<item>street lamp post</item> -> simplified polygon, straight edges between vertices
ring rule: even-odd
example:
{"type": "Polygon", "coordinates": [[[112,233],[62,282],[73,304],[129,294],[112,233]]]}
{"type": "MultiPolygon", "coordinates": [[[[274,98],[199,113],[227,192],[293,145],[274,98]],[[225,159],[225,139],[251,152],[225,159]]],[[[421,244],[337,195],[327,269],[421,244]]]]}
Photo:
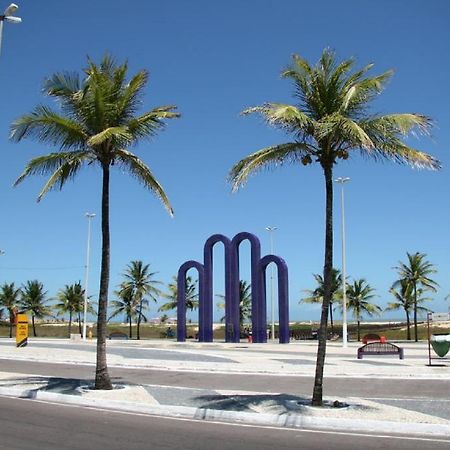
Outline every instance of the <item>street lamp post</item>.
{"type": "MultiPolygon", "coordinates": [[[[275,339],[275,315],[274,294],[274,285],[273,280],[274,276],[273,263],[271,266],[270,282],[271,300],[271,339],[275,339]]],[[[270,240],[270,252],[273,256],[274,249],[273,248],[273,234],[278,228],[273,226],[269,226],[265,228],[269,232],[270,240]]]]}
{"type": "Polygon", "coordinates": [[[344,184],[349,181],[350,181],[350,177],[338,177],[335,181],[341,185],[341,224],[342,246],[342,284],[343,304],[342,327],[342,331],[343,347],[346,348],[348,340],[347,325],[347,309],[346,286],[346,249],[345,226],[345,216],[344,193],[344,184]]]}
{"type": "Polygon", "coordinates": [[[84,306],[83,329],[83,340],[86,341],[86,329],[87,315],[88,293],[88,284],[89,272],[90,250],[91,226],[91,221],[96,215],[93,213],[86,213],[85,216],[87,217],[88,221],[87,247],[86,263],[85,270],[85,279],[84,302],[84,306]]]}
{"type": "Polygon", "coordinates": [[[2,38],[3,28],[3,24],[5,21],[10,23],[17,24],[21,23],[22,19],[13,15],[18,8],[17,4],[12,3],[5,10],[3,15],[0,15],[0,55],[1,53],[2,38]]]}

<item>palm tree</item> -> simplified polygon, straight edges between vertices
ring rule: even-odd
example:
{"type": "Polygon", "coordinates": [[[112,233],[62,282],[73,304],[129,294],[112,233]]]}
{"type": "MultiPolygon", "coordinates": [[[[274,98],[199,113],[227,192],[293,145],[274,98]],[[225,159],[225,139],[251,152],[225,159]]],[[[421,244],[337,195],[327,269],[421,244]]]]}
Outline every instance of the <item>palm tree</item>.
{"type": "Polygon", "coordinates": [[[155,280],[154,277],[158,272],[150,272],[150,265],[148,264],[144,265],[142,261],[136,260],[129,263],[123,275],[125,280],[123,283],[123,289],[127,289],[131,291],[135,302],[138,306],[137,315],[137,339],[140,340],[140,324],[143,318],[146,322],[147,318],[143,314],[143,306],[148,304],[148,300],[143,297],[147,296],[156,303],[158,301],[157,296],[161,295],[161,290],[156,286],[162,284],[161,281],[155,280]]]}
{"type": "MultiPolygon", "coordinates": [[[[198,308],[199,304],[199,299],[196,285],[196,281],[193,280],[191,276],[186,276],[186,309],[192,311],[198,308]]],[[[177,277],[173,275],[173,281],[167,285],[169,292],[167,293],[162,293],[161,296],[170,300],[159,307],[158,311],[161,312],[172,310],[177,308],[177,277]]]]}
{"type": "Polygon", "coordinates": [[[10,283],[4,283],[0,288],[0,305],[4,307],[8,311],[9,315],[9,337],[12,338],[12,329],[15,319],[17,308],[19,304],[20,295],[21,293],[20,288],[16,288],[14,282],[10,283]]]}
{"type": "MultiPolygon", "coordinates": [[[[69,314],[68,336],[70,339],[73,314],[77,315],[83,310],[84,304],[84,290],[81,285],[81,282],[79,282],[69,285],[65,285],[63,289],[60,289],[57,294],[57,298],[58,302],[55,306],[56,309],[59,310],[59,314],[69,314]]],[[[81,329],[80,332],[81,335],[81,329]]]]}
{"type": "Polygon", "coordinates": [[[329,303],[332,299],[333,240],[333,167],[342,159],[348,159],[351,154],[358,152],[375,160],[392,160],[419,168],[440,169],[440,163],[431,156],[408,146],[401,138],[415,131],[427,133],[431,125],[431,120],[423,115],[410,113],[382,115],[370,114],[369,107],[372,101],[383,89],[393,72],[389,71],[377,76],[366,75],[373,65],[368,65],[359,70],[354,70],[355,59],[349,59],[339,63],[331,50],[325,49],[316,65],[311,65],[298,55],[294,55],[292,66],[282,72],[282,76],[294,82],[296,105],[269,103],[244,110],[244,114],[258,113],[262,115],[270,125],[278,127],[292,135],[293,139],[289,142],[268,147],[251,154],[240,161],[231,169],[230,177],[234,192],[245,184],[250,175],[266,167],[276,167],[288,163],[308,165],[314,162],[320,165],[324,175],[326,199],[325,213],[325,250],[323,275],[324,290],[314,386],[312,404],[318,406],[322,405],[324,363],[325,359],[329,303]]]}
{"type": "Polygon", "coordinates": [[[21,289],[21,297],[20,304],[22,311],[31,311],[33,333],[35,337],[37,336],[35,326],[35,318],[42,319],[42,318],[51,314],[50,308],[46,305],[47,299],[46,300],[47,291],[45,291],[42,283],[37,280],[29,280],[21,289]]]}
{"type": "Polygon", "coordinates": [[[401,285],[402,280],[405,280],[412,285],[413,293],[413,312],[414,328],[415,342],[418,342],[417,314],[418,310],[419,286],[424,290],[435,292],[439,286],[435,281],[430,278],[430,275],[437,272],[433,264],[426,260],[426,254],[417,252],[413,254],[407,253],[408,263],[399,262],[399,266],[395,267],[398,273],[400,279],[394,283],[394,287],[401,285]]]}
{"type": "Polygon", "coordinates": [[[115,292],[116,298],[111,303],[113,311],[108,320],[108,321],[117,316],[123,314],[125,314],[127,322],[129,325],[129,338],[132,339],[132,324],[133,320],[137,315],[138,306],[132,289],[129,288],[122,283],[120,286],[119,290],[115,292]]]}
{"type": "MultiPolygon", "coordinates": [[[[414,305],[413,290],[413,285],[407,280],[400,280],[399,286],[397,288],[393,286],[389,291],[394,297],[396,301],[388,303],[384,311],[391,311],[400,309],[404,310],[406,315],[407,329],[407,340],[411,340],[410,321],[410,315],[414,305]]],[[[422,289],[418,289],[417,292],[418,296],[417,301],[418,304],[431,299],[427,298],[421,298],[423,291],[422,289]]],[[[424,312],[428,311],[428,309],[424,307],[418,306],[417,309],[424,312]]]]}
{"type": "Polygon", "coordinates": [[[163,314],[162,316],[161,314],[160,320],[160,324],[164,324],[169,320],[169,316],[167,314],[163,314]]]}
{"type": "Polygon", "coordinates": [[[240,325],[242,326],[244,322],[250,318],[252,309],[251,310],[252,302],[251,289],[251,285],[244,280],[240,280],[239,289],[239,309],[240,325]]]}
{"type": "MultiPolygon", "coordinates": [[[[252,303],[251,288],[251,284],[247,283],[248,282],[240,279],[239,286],[239,311],[240,325],[242,326],[244,322],[250,318],[252,309],[251,310],[252,303]]],[[[225,303],[223,302],[216,305],[221,309],[225,308],[225,303]]],[[[221,298],[225,300],[225,295],[216,295],[221,298]]],[[[225,316],[221,318],[222,323],[225,320],[225,316]]]]}
{"type": "Polygon", "coordinates": [[[376,291],[363,278],[358,280],[354,280],[353,284],[347,284],[346,292],[348,309],[353,311],[353,315],[357,322],[357,338],[360,342],[360,322],[363,315],[366,314],[370,316],[381,313],[382,309],[377,305],[370,302],[376,296],[372,293],[376,291]]]}
{"type": "Polygon", "coordinates": [[[57,73],[45,82],[44,92],[59,103],[60,111],[47,106],[38,106],[31,113],[20,118],[12,124],[11,139],[17,142],[28,137],[56,148],[55,152],[32,159],[17,180],[15,186],[31,175],[51,175],[38,196],[39,201],[50,189],[61,189],[66,182],[73,179],[82,167],[89,165],[99,166],[102,174],[102,251],[97,329],[97,354],[95,389],[112,389],[106,361],[106,333],[110,263],[109,198],[111,166],[115,165],[135,178],[156,195],[172,216],[173,212],[165,192],[146,164],[128,149],[144,139],[151,137],[164,128],[164,120],[179,117],[174,106],[157,107],[141,115],[136,114],[142,102],[143,91],[148,79],[147,71],[140,71],[128,81],[127,76],[128,63],[118,65],[110,56],[105,56],[98,66],[89,59],[83,80],[78,74],[57,73]]]}
{"type": "Polygon", "coordinates": [[[389,290],[389,293],[393,295],[396,301],[397,302],[389,302],[385,310],[390,311],[401,309],[405,309],[404,310],[406,314],[407,328],[407,340],[411,340],[410,323],[410,314],[414,304],[413,293],[413,285],[407,280],[401,280],[397,290],[393,285],[389,290]]]}
{"type": "MultiPolygon", "coordinates": [[[[333,312],[333,303],[337,301],[341,301],[342,297],[341,289],[342,283],[342,276],[340,270],[333,268],[332,271],[332,296],[329,304],[330,324],[331,328],[331,332],[334,333],[333,312]]],[[[317,286],[314,290],[305,290],[309,295],[308,297],[301,299],[300,303],[301,302],[310,303],[323,303],[324,293],[324,282],[323,277],[319,274],[314,274],[314,276],[317,286]]]]}

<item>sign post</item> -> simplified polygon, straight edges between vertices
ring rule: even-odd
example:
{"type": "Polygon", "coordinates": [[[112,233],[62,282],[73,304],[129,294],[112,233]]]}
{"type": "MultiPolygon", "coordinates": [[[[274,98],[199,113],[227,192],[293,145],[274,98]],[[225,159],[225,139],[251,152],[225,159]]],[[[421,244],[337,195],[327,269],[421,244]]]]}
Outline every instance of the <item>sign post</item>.
{"type": "Polygon", "coordinates": [[[23,347],[27,346],[28,332],[28,318],[26,314],[17,314],[16,319],[16,346],[19,347],[23,347]]]}

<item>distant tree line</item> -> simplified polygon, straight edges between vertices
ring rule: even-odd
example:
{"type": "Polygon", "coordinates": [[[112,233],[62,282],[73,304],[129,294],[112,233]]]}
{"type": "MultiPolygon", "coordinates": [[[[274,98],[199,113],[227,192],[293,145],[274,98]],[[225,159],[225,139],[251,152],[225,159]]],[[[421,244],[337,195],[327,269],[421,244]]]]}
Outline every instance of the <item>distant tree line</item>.
{"type": "MultiPolygon", "coordinates": [[[[403,309],[406,315],[407,331],[407,339],[411,341],[411,314],[413,318],[414,330],[414,340],[418,341],[417,325],[419,312],[426,312],[431,311],[423,305],[425,301],[433,300],[425,295],[431,292],[436,293],[439,286],[430,276],[437,272],[435,266],[426,259],[427,254],[417,252],[411,254],[407,252],[407,262],[402,262],[396,267],[398,278],[389,289],[389,293],[394,297],[394,301],[388,303],[384,311],[390,311],[403,309]]],[[[346,290],[347,308],[353,313],[353,317],[357,322],[357,339],[360,340],[360,323],[364,315],[370,316],[379,315],[383,312],[381,307],[373,303],[375,296],[375,289],[362,277],[346,283],[346,290]]],[[[337,306],[342,312],[343,295],[342,276],[338,269],[333,268],[332,272],[331,293],[331,299],[329,303],[330,330],[334,334],[333,312],[337,306]]],[[[300,303],[323,303],[324,287],[323,277],[319,274],[314,274],[317,285],[314,290],[305,290],[307,297],[301,299],[300,303]]]]}

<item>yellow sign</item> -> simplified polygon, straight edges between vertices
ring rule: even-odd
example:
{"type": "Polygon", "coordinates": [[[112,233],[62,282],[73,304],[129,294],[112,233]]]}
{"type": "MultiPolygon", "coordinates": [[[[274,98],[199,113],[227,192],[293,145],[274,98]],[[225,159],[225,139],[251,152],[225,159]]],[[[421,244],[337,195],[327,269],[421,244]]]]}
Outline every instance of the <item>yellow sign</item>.
{"type": "Polygon", "coordinates": [[[16,319],[16,346],[19,347],[24,347],[27,345],[28,331],[28,318],[26,314],[17,314],[16,319]]]}

